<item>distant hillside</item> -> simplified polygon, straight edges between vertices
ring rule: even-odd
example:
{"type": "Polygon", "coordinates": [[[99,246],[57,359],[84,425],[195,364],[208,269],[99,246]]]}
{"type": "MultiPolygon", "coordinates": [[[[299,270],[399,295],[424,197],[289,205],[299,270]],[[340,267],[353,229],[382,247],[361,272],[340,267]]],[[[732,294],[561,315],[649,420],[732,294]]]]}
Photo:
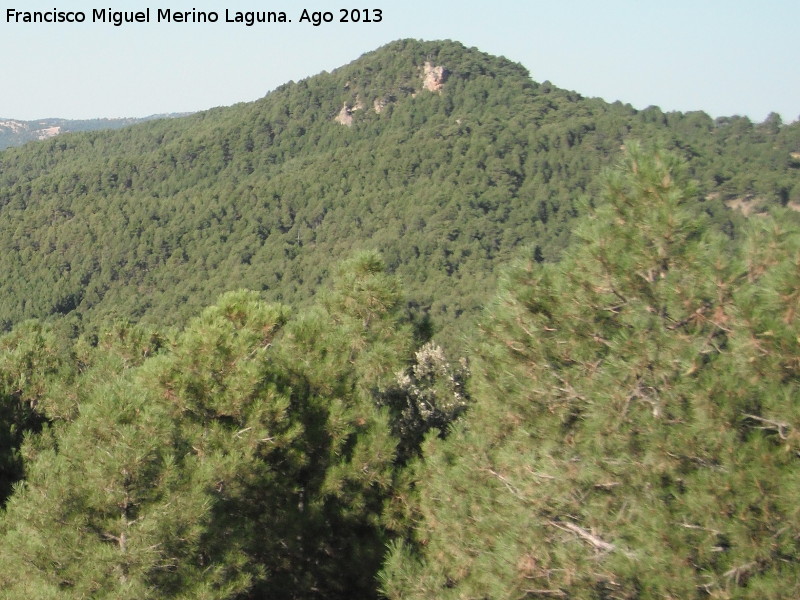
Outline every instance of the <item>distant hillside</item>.
{"type": "Polygon", "coordinates": [[[0,153],[0,324],[3,330],[26,318],[70,313],[87,324],[113,316],[158,323],[181,323],[226,290],[244,287],[262,291],[267,299],[303,304],[329,279],[333,266],[359,249],[380,249],[390,270],[402,277],[411,308],[429,314],[440,327],[478,310],[495,286],[495,267],[524,251],[540,261],[553,260],[567,246],[575,218],[584,211],[584,196],[596,197],[598,174],[615,160],[627,139],[658,141],[685,157],[704,201],[698,207],[733,235],[743,211],[730,211],[725,204],[757,212],[773,205],[800,206],[800,124],[783,125],[774,116],[759,125],[739,116],[714,120],[702,112],[670,113],[588,98],[532,79],[521,65],[450,42],[404,41],[394,42],[339,69],[285,85],[256,102],[211,110],[183,118],[148,122],[116,131],[91,132],[55,138],[0,153]]]}
{"type": "Polygon", "coordinates": [[[0,150],[10,147],[24,144],[31,141],[47,139],[63,133],[116,129],[151,120],[184,116],[188,113],[170,114],[153,115],[142,118],[102,118],[86,120],[75,120],[52,118],[30,121],[0,118],[0,150]]]}

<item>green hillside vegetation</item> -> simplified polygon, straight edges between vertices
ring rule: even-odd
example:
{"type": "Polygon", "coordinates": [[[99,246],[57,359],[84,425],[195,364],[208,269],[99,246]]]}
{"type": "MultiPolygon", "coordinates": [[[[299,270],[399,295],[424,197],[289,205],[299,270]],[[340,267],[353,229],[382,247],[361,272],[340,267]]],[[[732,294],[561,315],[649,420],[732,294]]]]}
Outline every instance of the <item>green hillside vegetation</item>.
{"type": "Polygon", "coordinates": [[[517,263],[503,278],[497,297],[483,319],[474,353],[473,408],[444,442],[431,436],[414,471],[410,536],[396,541],[381,576],[388,598],[792,598],[800,593],[800,542],[797,498],[800,491],[800,234],[770,218],[750,222],[741,244],[735,245],[687,209],[693,198],[680,179],[680,167],[669,154],[641,155],[637,149],[628,155],[626,170],[610,178],[606,204],[578,226],[577,240],[558,264],[517,263]]]}
{"type": "Polygon", "coordinates": [[[0,328],[7,330],[24,319],[69,314],[86,328],[115,317],[155,324],[182,324],[225,291],[240,288],[264,291],[266,299],[304,306],[329,281],[335,265],[360,250],[380,249],[389,271],[402,277],[410,303],[444,330],[461,316],[474,316],[495,289],[495,267],[525,250],[540,260],[555,260],[567,244],[584,195],[597,196],[597,174],[614,159],[627,139],[659,140],[685,157],[700,188],[697,208],[732,229],[737,217],[722,207],[727,201],[749,211],[800,203],[795,153],[800,152],[800,124],[782,125],[776,115],[759,125],[739,117],[714,121],[703,113],[666,113],[592,99],[531,80],[522,66],[449,42],[399,41],[337,70],[283,86],[257,102],[217,109],[184,118],[147,123],[119,131],[69,135],[0,153],[0,328]],[[446,68],[439,91],[424,89],[425,63],[446,68]],[[335,121],[344,106],[349,107],[350,127],[335,121]]]}
{"type": "Polygon", "coordinates": [[[800,188],[800,128],[771,116],[764,124],[608,104],[531,81],[520,66],[447,42],[401,41],[335,71],[281,87],[258,102],[110,132],[71,135],[0,152],[0,320],[0,597],[10,600],[85,599],[327,600],[374,599],[779,599],[800,597],[800,188]]]}
{"type": "Polygon", "coordinates": [[[331,285],[305,310],[267,302],[255,291],[229,292],[178,331],[120,322],[76,338],[69,319],[25,322],[0,339],[1,460],[4,508],[0,514],[0,586],[6,598],[510,598],[790,598],[800,592],[800,468],[800,371],[800,235],[783,210],[750,220],[734,240],[694,207],[697,197],[677,156],[629,144],[624,165],[606,177],[605,191],[578,221],[573,242],[553,264],[524,258],[507,269],[471,340],[468,361],[448,361],[439,348],[415,336],[397,278],[388,274],[377,253],[361,253],[338,267],[331,285]]]}
{"type": "Polygon", "coordinates": [[[4,424],[7,431],[29,430],[22,447],[4,440],[3,459],[24,474],[24,484],[17,484],[0,519],[0,586],[6,598],[223,598],[372,597],[387,534],[379,527],[381,506],[392,485],[397,440],[391,434],[388,412],[375,404],[373,392],[389,386],[413,347],[410,331],[399,319],[400,300],[393,281],[385,276],[375,255],[366,254],[343,265],[338,282],[319,306],[295,316],[285,306],[263,302],[254,291],[230,292],[171,337],[140,327],[117,324],[92,343],[82,339],[56,350],[50,343],[65,336],[54,328],[28,327],[3,339],[3,406],[17,410],[4,424]]]}

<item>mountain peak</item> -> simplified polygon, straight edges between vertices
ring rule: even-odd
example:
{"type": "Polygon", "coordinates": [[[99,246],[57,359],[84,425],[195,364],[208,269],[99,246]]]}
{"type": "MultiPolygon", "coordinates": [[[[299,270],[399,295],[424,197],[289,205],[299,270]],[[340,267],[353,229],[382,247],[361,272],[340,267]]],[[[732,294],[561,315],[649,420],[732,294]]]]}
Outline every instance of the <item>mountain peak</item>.
{"type": "Polygon", "coordinates": [[[514,82],[518,85],[532,86],[527,69],[502,57],[496,57],[454,41],[424,41],[409,39],[402,39],[387,44],[329,73],[322,73],[299,82],[278,88],[279,93],[297,85],[306,86],[321,79],[339,89],[339,93],[331,108],[331,121],[350,127],[369,114],[381,114],[394,103],[413,98],[422,93],[446,93],[448,82],[459,90],[467,82],[481,77],[506,83],[514,82]]]}

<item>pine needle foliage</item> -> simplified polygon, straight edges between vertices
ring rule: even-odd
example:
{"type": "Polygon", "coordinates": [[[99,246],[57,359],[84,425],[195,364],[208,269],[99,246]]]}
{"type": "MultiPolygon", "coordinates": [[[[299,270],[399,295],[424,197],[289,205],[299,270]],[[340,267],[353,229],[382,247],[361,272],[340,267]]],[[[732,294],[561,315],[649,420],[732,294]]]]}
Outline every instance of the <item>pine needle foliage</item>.
{"type": "Polygon", "coordinates": [[[559,264],[519,263],[505,274],[497,299],[483,319],[471,391],[476,402],[460,426],[445,441],[429,436],[416,469],[416,527],[411,538],[395,543],[382,573],[382,590],[390,598],[772,598],[796,597],[800,590],[800,517],[796,500],[800,477],[797,429],[800,423],[797,365],[800,235],[768,217],[756,221],[741,247],[716,231],[689,206],[694,194],[675,155],[629,144],[620,169],[608,174],[605,199],[577,229],[580,239],[559,264]]]}
{"type": "MultiPolygon", "coordinates": [[[[265,303],[255,291],[228,292],[180,332],[161,337],[140,326],[115,325],[94,340],[80,340],[73,345],[82,366],[72,387],[78,402],[58,397],[66,386],[50,386],[45,391],[56,398],[43,403],[49,424],[40,434],[29,430],[19,452],[24,479],[17,483],[0,520],[0,586],[4,598],[324,598],[376,597],[375,578],[387,539],[381,525],[382,505],[391,492],[397,443],[391,434],[386,412],[375,404],[383,382],[404,366],[412,344],[410,329],[402,324],[402,298],[374,252],[342,266],[342,284],[335,286],[325,304],[294,317],[284,305],[265,303]]],[[[37,357],[29,343],[40,339],[36,328],[4,356],[4,367],[17,356],[37,357]]],[[[3,373],[11,382],[16,372],[8,368],[3,373]]]]}

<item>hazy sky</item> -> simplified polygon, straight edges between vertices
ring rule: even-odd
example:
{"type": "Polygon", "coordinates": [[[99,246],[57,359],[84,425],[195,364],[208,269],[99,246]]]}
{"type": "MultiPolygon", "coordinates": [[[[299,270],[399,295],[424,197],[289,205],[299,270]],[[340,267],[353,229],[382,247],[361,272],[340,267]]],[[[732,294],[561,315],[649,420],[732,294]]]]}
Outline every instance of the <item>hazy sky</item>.
{"type": "Polygon", "coordinates": [[[535,81],[549,80],[556,85],[610,101],[621,100],[641,109],[654,104],[665,110],[704,110],[715,117],[741,114],[761,122],[771,110],[780,113],[786,123],[800,118],[800,0],[539,0],[381,1],[335,2],[271,0],[195,1],[172,0],[132,2],[68,0],[0,0],[0,48],[3,57],[0,84],[0,117],[30,120],[48,117],[83,118],[135,116],[197,110],[255,100],[286,81],[301,79],[348,63],[365,53],[398,38],[451,39],[524,64],[535,81]],[[8,9],[50,11],[85,11],[85,23],[29,24],[8,22],[8,9]],[[155,23],[157,9],[215,11],[221,16],[217,24],[155,23]],[[293,23],[245,25],[224,22],[226,11],[285,11],[293,23]],[[141,10],[151,8],[151,22],[121,25],[91,22],[93,8],[120,11],[141,10]],[[381,8],[382,23],[338,24],[339,8],[381,8]],[[303,10],[332,12],[336,21],[316,27],[298,22],[303,10]]]}

